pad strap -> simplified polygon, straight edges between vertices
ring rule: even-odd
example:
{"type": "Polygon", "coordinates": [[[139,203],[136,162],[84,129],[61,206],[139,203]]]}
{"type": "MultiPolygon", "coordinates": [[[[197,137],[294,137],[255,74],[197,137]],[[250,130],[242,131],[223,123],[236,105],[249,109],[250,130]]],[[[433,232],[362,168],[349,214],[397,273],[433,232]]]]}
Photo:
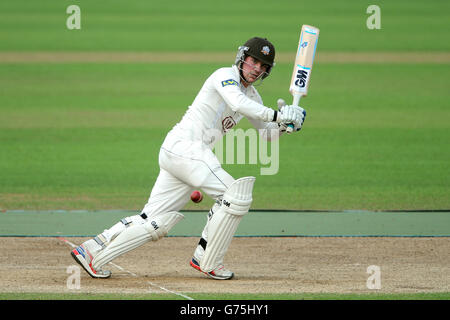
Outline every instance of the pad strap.
{"type": "Polygon", "coordinates": [[[199,245],[205,250],[206,250],[207,242],[204,238],[201,238],[198,244],[199,245]]]}

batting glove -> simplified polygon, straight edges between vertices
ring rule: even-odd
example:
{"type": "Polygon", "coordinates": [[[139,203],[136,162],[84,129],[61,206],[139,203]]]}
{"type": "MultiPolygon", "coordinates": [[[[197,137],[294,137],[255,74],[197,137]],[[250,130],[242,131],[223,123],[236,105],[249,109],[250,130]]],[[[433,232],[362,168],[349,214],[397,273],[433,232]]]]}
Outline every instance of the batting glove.
{"type": "Polygon", "coordinates": [[[294,131],[300,131],[304,122],[304,121],[306,117],[306,110],[305,110],[302,108],[298,106],[295,106],[296,109],[297,107],[297,112],[301,113],[302,114],[302,118],[301,122],[299,126],[294,125],[294,131]]]}
{"type": "Polygon", "coordinates": [[[297,128],[296,132],[297,131],[301,128],[306,114],[305,110],[303,108],[291,105],[287,105],[282,107],[281,112],[280,110],[279,121],[277,121],[283,125],[286,125],[293,124],[294,128],[297,128]]]}

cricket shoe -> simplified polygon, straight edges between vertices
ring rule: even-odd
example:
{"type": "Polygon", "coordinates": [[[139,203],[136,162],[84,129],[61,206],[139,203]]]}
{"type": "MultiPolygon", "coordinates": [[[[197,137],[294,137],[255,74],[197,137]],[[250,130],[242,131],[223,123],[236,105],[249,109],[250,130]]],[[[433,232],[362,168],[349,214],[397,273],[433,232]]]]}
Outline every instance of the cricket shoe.
{"type": "Polygon", "coordinates": [[[93,255],[87,250],[83,244],[76,248],[71,251],[72,256],[78,264],[80,264],[91,277],[96,278],[108,278],[111,276],[111,272],[107,270],[101,270],[103,269],[95,270],[92,266],[93,255]]]}
{"type": "Polygon", "coordinates": [[[190,260],[190,265],[195,269],[205,274],[209,277],[218,280],[228,280],[233,278],[234,277],[234,273],[226,269],[223,265],[219,265],[218,267],[213,270],[209,272],[205,272],[201,270],[199,262],[194,258],[192,258],[191,262],[190,260]]]}

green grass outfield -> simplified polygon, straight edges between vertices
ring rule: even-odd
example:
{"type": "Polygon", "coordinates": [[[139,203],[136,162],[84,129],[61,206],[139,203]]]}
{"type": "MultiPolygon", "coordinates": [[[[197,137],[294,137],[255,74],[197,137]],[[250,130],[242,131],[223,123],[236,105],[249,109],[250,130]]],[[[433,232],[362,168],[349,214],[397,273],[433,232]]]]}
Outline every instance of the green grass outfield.
{"type": "MultiPolygon", "coordinates": [[[[5,210],[20,209],[43,210],[49,209],[84,210],[109,209],[141,209],[146,201],[158,172],[157,157],[159,148],[166,133],[180,119],[206,77],[221,64],[122,64],[118,63],[38,64],[0,64],[0,173],[0,208],[5,210]],[[175,95],[171,87],[178,88],[175,95]]],[[[279,171],[277,175],[260,175],[261,164],[253,165],[224,164],[224,168],[236,177],[256,175],[253,209],[336,210],[373,210],[450,209],[449,144],[450,133],[448,120],[450,116],[448,84],[450,64],[422,65],[418,74],[415,64],[320,64],[315,67],[310,95],[303,103],[308,112],[303,131],[280,139],[279,171]],[[421,79],[420,91],[416,86],[421,79]]],[[[267,104],[274,105],[278,97],[290,98],[287,89],[291,65],[282,62],[259,89],[267,104]]],[[[207,201],[189,209],[207,209],[212,203],[207,201]]],[[[239,127],[247,128],[249,123],[245,120],[239,127]]]]}
{"type": "MultiPolygon", "coordinates": [[[[449,122],[450,114],[448,84],[450,76],[449,43],[446,39],[449,21],[445,18],[450,6],[448,1],[429,1],[425,7],[420,1],[377,1],[381,9],[382,29],[370,31],[366,26],[368,2],[354,0],[340,1],[282,1],[261,3],[257,1],[196,2],[174,1],[168,3],[152,1],[77,1],[81,9],[82,29],[68,31],[66,9],[73,1],[44,0],[37,2],[7,0],[0,4],[0,54],[9,54],[13,59],[0,62],[0,210],[46,210],[50,209],[81,210],[117,209],[140,210],[145,203],[158,172],[157,160],[158,150],[165,135],[181,117],[208,75],[215,69],[232,64],[233,56],[214,62],[185,62],[101,63],[58,63],[58,53],[102,53],[106,60],[109,53],[126,52],[176,53],[182,58],[185,53],[232,52],[248,38],[255,35],[265,35],[274,42],[281,56],[294,56],[301,23],[310,23],[321,28],[317,62],[314,67],[309,95],[302,103],[308,113],[303,131],[281,139],[278,175],[260,176],[260,165],[223,164],[235,178],[252,174],[257,177],[253,209],[333,210],[422,210],[450,208],[449,149],[449,122]],[[359,53],[384,54],[397,54],[397,63],[387,58],[385,63],[352,63],[352,54],[359,53]],[[16,52],[56,54],[50,62],[27,61],[23,63],[13,63],[16,52]],[[345,63],[334,62],[320,63],[320,53],[343,52],[349,54],[345,63]],[[424,54],[422,62],[401,60],[405,53],[424,54]],[[444,53],[444,60],[427,61],[427,54],[444,53]]],[[[274,106],[278,97],[291,101],[288,88],[292,67],[290,59],[283,58],[277,65],[268,79],[258,88],[267,106],[274,106]]],[[[196,206],[189,204],[186,209],[208,209],[212,202],[207,200],[196,206]]],[[[245,119],[239,127],[248,128],[249,124],[245,119]]]]}
{"type": "Polygon", "coordinates": [[[76,0],[42,0],[38,1],[18,0],[4,0],[0,4],[0,50],[13,51],[55,51],[78,50],[93,51],[228,51],[242,44],[243,40],[259,34],[267,36],[275,42],[279,51],[292,51],[298,40],[301,23],[319,26],[321,31],[319,49],[337,51],[449,51],[450,45],[448,38],[448,14],[450,6],[447,0],[431,0],[425,5],[419,0],[373,1],[347,0],[337,2],[330,0],[309,1],[271,0],[262,3],[256,0],[241,1],[237,0],[219,1],[198,0],[194,1],[173,0],[169,2],[134,0],[125,1],[115,0],[76,0]],[[77,3],[81,10],[81,31],[71,31],[66,29],[66,7],[77,3]],[[365,26],[369,14],[365,13],[370,4],[379,4],[381,11],[381,30],[371,31],[365,26]]]}

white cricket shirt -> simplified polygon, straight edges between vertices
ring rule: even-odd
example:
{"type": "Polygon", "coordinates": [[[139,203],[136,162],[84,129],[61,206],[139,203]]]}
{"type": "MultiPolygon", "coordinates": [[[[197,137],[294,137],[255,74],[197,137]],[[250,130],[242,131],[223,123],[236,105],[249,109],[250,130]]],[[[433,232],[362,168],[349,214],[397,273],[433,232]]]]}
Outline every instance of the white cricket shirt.
{"type": "MultiPolygon", "coordinates": [[[[277,123],[272,122],[274,115],[274,110],[263,105],[263,102],[257,90],[250,84],[246,89],[240,82],[239,70],[234,66],[222,68],[217,70],[207,79],[180,122],[175,125],[168,135],[165,142],[168,140],[173,141],[177,139],[187,139],[193,141],[202,141],[212,149],[215,142],[238,123],[244,116],[253,124],[256,129],[277,129],[276,132],[279,132],[277,123]]],[[[273,135],[265,133],[261,135],[266,139],[270,139],[273,135]]]]}

